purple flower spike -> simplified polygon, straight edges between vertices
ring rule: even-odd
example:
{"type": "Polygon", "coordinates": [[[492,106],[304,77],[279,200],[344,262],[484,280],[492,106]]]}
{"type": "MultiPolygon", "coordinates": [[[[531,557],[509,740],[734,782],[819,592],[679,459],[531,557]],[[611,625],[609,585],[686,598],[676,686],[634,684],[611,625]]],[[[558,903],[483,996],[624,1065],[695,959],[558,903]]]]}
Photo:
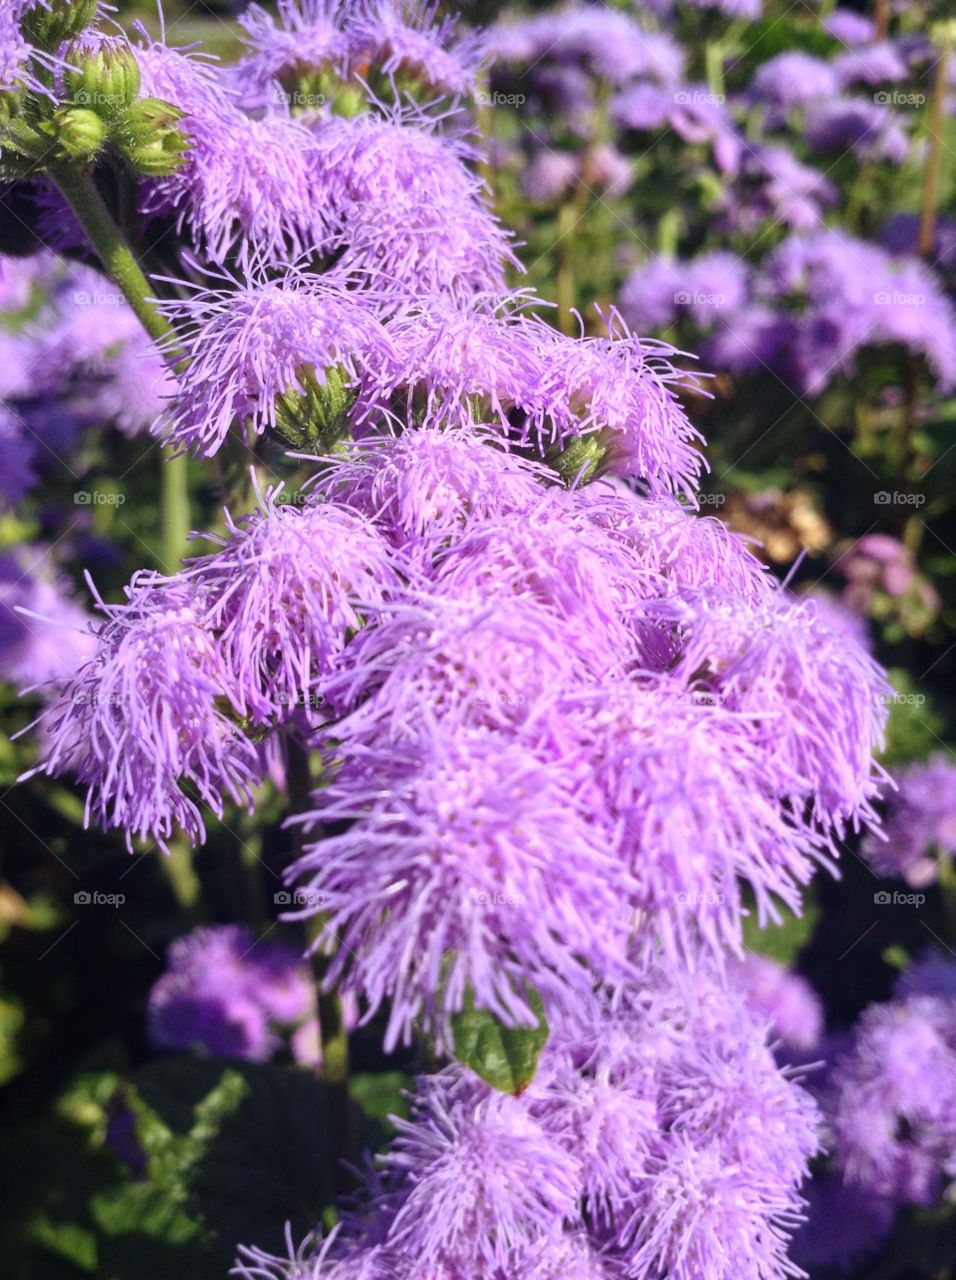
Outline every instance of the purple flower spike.
{"type": "Polygon", "coordinates": [[[260,768],[256,751],[219,704],[234,705],[230,681],[216,648],[214,638],[203,622],[201,604],[184,585],[143,576],[130,587],[125,605],[100,605],[108,617],[99,630],[99,651],[75,675],[39,722],[48,735],[47,753],[38,770],[53,776],[71,772],[87,789],[87,819],[125,830],[129,849],[134,835],[165,848],[177,827],[195,844],[206,837],[197,799],[221,815],[224,796],[250,804],[260,768]]]}
{"type": "Polygon", "coordinates": [[[395,363],[391,341],[367,296],[349,291],[343,278],[291,272],[278,281],[256,280],[231,290],[200,290],[188,301],[164,304],[165,311],[180,324],[189,365],[181,375],[179,389],[161,424],[170,443],[208,455],[216,454],[235,424],[247,442],[276,427],[277,400],[286,393],[307,393],[304,377],[324,385],[330,368],[354,384],[371,368],[379,372],[395,363]]]}

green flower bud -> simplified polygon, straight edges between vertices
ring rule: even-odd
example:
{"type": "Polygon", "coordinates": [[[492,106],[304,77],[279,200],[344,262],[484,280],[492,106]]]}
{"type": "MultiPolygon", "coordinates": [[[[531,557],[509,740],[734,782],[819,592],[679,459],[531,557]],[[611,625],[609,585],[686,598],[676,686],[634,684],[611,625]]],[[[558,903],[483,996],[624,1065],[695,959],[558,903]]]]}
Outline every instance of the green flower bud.
{"type": "Polygon", "coordinates": [[[276,406],[276,428],[296,448],[312,450],[318,453],[330,452],[347,433],[349,427],[348,414],[355,400],[355,391],[347,385],[346,375],[341,369],[331,368],[325,371],[324,382],[320,382],[315,370],[309,366],[297,371],[297,377],[303,392],[289,390],[279,397],[276,406]]]}
{"type": "Polygon", "coordinates": [[[106,140],[108,133],[107,125],[97,113],[85,107],[67,107],[57,111],[52,119],[56,134],[56,142],[61,153],[70,159],[85,160],[91,159],[99,152],[106,140]]]}
{"type": "Polygon", "coordinates": [[[75,38],[89,26],[96,16],[97,0],[53,0],[47,5],[37,4],[25,14],[21,21],[24,34],[31,43],[49,49],[55,49],[65,41],[75,38]]]}
{"type": "Polygon", "coordinates": [[[142,174],[152,177],[169,176],[180,168],[190,145],[189,138],[177,125],[184,115],[178,108],[158,98],[146,98],[137,100],[114,120],[113,137],[117,147],[130,164],[142,174]]]}
{"type": "Polygon", "coordinates": [[[598,433],[577,437],[563,450],[557,449],[550,452],[547,461],[556,470],[567,485],[581,485],[589,483],[600,476],[605,468],[610,450],[598,433]]]}
{"type": "Polygon", "coordinates": [[[107,119],[115,117],[135,100],[140,88],[141,80],[140,71],[133,52],[129,47],[121,44],[103,45],[99,52],[93,54],[74,48],[67,52],[66,59],[71,65],[64,73],[65,87],[75,105],[87,107],[107,119]]]}

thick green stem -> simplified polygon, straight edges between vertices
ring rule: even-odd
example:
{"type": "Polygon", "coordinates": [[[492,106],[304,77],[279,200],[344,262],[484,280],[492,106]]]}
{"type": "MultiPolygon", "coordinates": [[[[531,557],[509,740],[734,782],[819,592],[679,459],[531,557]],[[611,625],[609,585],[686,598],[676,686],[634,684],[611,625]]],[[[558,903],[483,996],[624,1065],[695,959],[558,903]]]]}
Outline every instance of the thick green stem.
{"type": "Polygon", "coordinates": [[[162,562],[164,570],[170,574],[176,571],[186,550],[190,526],[189,503],[189,461],[185,455],[161,458],[160,468],[162,535],[162,562]]]}
{"type": "MultiPolygon", "coordinates": [[[[117,226],[89,172],[73,165],[62,164],[50,171],[54,180],[89,238],[101,261],[103,268],[116,284],[151,338],[174,355],[178,354],[175,331],[152,300],[150,286],[137,258],[117,226]]],[[[160,563],[165,572],[175,572],[186,547],[190,528],[188,474],[188,460],[184,457],[165,457],[161,459],[160,481],[162,529],[160,563]]]]}

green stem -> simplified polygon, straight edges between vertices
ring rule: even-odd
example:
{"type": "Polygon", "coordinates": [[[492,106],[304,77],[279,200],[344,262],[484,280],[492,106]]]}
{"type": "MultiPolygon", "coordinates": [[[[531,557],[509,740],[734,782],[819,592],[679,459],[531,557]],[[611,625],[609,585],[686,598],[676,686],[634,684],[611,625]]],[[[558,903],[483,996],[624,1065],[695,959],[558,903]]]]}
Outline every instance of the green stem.
{"type": "Polygon", "coordinates": [[[174,573],[178,568],[187,548],[190,529],[189,502],[189,461],[186,455],[161,457],[160,472],[162,532],[162,566],[167,573],[174,573]]]}
{"type": "MultiPolygon", "coordinates": [[[[73,165],[62,164],[51,169],[51,175],[89,238],[105,270],[117,285],[149,336],[167,351],[176,355],[180,352],[173,327],[159,311],[151,297],[151,288],[137,258],[117,226],[90,173],[73,165]]],[[[188,460],[184,457],[165,457],[161,459],[160,477],[162,530],[160,563],[165,572],[175,572],[185,550],[190,529],[189,505],[188,460]]]]}
{"type": "Polygon", "coordinates": [[[713,40],[706,43],[704,52],[706,80],[711,93],[719,98],[723,98],[725,90],[723,64],[725,53],[723,42],[718,40],[713,40]]]}
{"type": "Polygon", "coordinates": [[[149,336],[159,343],[174,344],[175,330],[152,303],[150,286],[136,258],[120,232],[89,172],[72,165],[62,164],[51,169],[51,175],[92,243],[106,271],[117,285],[149,336]]]}

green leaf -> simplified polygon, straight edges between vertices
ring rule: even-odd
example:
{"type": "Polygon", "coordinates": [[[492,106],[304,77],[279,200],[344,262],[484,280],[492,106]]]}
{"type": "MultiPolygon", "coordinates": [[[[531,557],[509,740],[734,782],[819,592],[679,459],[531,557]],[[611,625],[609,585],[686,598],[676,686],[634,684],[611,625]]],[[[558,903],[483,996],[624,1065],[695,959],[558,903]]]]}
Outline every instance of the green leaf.
{"type": "Polygon", "coordinates": [[[464,1008],[452,1018],[453,1045],[456,1057],[490,1085],[503,1092],[520,1095],[534,1078],[540,1054],[548,1038],[549,1030],[540,996],[529,988],[526,1000],[538,1019],[535,1027],[507,1027],[489,1011],[475,1007],[470,991],[464,1008]]]}
{"type": "Polygon", "coordinates": [[[820,915],[820,907],[810,899],[804,901],[802,914],[798,917],[784,907],[780,908],[782,924],[759,928],[754,911],[744,919],[744,942],[747,949],[770,958],[787,967],[791,966],[799,953],[809,942],[813,935],[820,915]]]}

